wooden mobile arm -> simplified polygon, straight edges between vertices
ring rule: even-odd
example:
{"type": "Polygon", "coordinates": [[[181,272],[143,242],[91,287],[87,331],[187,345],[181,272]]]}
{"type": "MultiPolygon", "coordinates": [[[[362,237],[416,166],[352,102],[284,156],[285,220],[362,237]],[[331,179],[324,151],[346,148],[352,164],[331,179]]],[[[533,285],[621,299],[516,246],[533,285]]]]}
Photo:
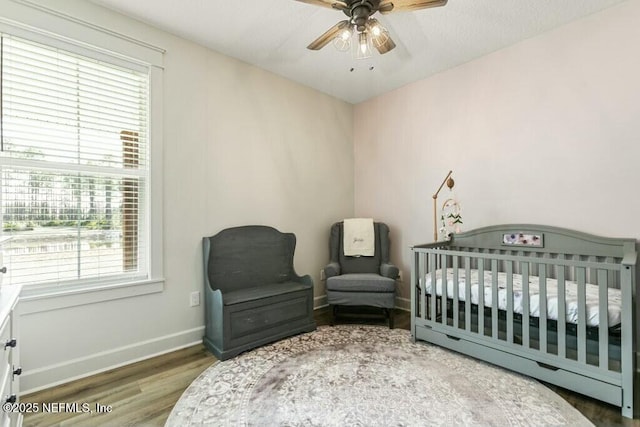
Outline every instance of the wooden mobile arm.
{"type": "Polygon", "coordinates": [[[439,193],[442,189],[446,182],[449,189],[451,190],[455,184],[454,180],[450,177],[452,173],[451,169],[446,176],[442,183],[436,192],[433,196],[433,205],[434,227],[434,241],[438,241],[437,222],[437,198],[439,193]]]}

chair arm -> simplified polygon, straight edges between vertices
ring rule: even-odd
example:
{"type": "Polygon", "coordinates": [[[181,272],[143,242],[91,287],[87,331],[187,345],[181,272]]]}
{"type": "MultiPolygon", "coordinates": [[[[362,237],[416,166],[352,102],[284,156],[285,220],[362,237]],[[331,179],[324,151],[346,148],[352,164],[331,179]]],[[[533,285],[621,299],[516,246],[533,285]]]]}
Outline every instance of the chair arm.
{"type": "Polygon", "coordinates": [[[336,262],[331,262],[326,266],[324,267],[325,277],[327,278],[339,275],[341,271],[340,264],[336,262]]]}
{"type": "Polygon", "coordinates": [[[393,279],[397,279],[399,275],[399,269],[395,265],[386,263],[382,263],[380,266],[380,275],[393,279]]]}

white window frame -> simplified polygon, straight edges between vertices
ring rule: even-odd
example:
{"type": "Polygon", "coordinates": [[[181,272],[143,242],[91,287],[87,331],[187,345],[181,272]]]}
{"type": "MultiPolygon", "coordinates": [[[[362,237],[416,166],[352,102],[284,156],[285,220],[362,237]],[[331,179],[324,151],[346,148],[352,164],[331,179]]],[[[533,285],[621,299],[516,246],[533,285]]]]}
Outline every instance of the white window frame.
{"type": "Polygon", "coordinates": [[[35,312],[160,292],[164,289],[163,248],[163,126],[163,58],[164,50],[154,46],[114,32],[83,20],[27,0],[0,0],[0,8],[4,9],[0,18],[0,31],[9,34],[119,65],[135,63],[149,68],[149,191],[147,197],[146,221],[148,225],[147,241],[148,253],[148,279],[119,283],[89,282],[85,285],[66,286],[25,286],[21,293],[21,300],[30,301],[27,312],[35,312]]]}

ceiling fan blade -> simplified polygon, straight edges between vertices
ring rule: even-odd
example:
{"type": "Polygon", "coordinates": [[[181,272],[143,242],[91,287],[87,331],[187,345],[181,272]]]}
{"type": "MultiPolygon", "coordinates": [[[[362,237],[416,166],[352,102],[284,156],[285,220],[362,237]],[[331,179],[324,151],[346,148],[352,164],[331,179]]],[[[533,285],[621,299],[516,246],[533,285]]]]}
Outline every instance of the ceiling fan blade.
{"type": "Polygon", "coordinates": [[[322,48],[335,38],[341,31],[349,27],[349,20],[344,20],[339,22],[328,30],[323,34],[306,47],[311,50],[318,50],[322,48]]]}
{"type": "Polygon", "coordinates": [[[297,1],[318,6],[326,7],[335,9],[340,10],[344,10],[348,9],[348,5],[344,1],[334,0],[295,0],[297,1]]]}
{"type": "Polygon", "coordinates": [[[385,14],[398,11],[411,11],[429,8],[445,6],[449,0],[384,0],[380,4],[378,9],[380,13],[385,14]]]}

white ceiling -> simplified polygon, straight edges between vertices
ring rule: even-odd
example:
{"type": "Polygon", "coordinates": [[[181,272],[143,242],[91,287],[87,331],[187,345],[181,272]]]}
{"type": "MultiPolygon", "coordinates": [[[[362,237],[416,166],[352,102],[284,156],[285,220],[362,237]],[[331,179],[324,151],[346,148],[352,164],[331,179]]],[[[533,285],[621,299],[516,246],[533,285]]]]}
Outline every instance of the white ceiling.
{"type": "Polygon", "coordinates": [[[290,0],[90,0],[96,3],[218,51],[349,102],[357,103],[500,49],[616,4],[631,0],[450,0],[445,7],[375,16],[389,31],[398,46],[384,56],[374,52],[373,58],[355,61],[349,52],[338,52],[331,43],[319,51],[309,51],[305,46],[346,16],[339,11],[290,0]]]}

